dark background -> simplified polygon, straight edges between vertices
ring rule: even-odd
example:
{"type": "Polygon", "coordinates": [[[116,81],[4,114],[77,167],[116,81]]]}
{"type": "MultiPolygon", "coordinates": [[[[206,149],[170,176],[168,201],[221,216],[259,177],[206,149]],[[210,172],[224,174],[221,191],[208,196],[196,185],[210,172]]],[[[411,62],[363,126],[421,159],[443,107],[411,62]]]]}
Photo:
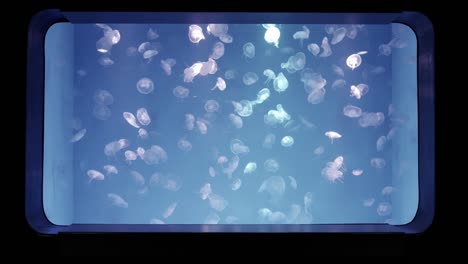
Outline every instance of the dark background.
{"type": "MultiPolygon", "coordinates": [[[[459,67],[449,62],[457,53],[457,48],[463,50],[457,30],[464,18],[440,11],[442,6],[456,12],[456,6],[448,5],[447,1],[402,1],[340,0],[336,1],[294,0],[272,3],[258,0],[218,1],[166,1],[153,0],[149,1],[91,1],[36,1],[19,3],[19,7],[4,9],[4,15],[13,14],[4,25],[4,42],[8,49],[4,49],[4,61],[11,65],[15,75],[3,70],[5,80],[13,82],[2,87],[9,97],[4,96],[4,101],[13,102],[16,107],[7,111],[5,127],[19,140],[5,140],[4,148],[9,150],[9,158],[4,160],[3,167],[15,173],[4,173],[2,206],[6,206],[2,213],[2,221],[8,220],[4,227],[7,235],[1,240],[6,242],[1,251],[23,257],[71,255],[149,255],[154,261],[164,256],[178,259],[187,257],[189,262],[223,262],[229,260],[248,261],[247,255],[263,259],[272,258],[286,258],[289,262],[296,257],[306,257],[310,262],[315,260],[310,258],[317,255],[335,256],[340,255],[401,256],[429,257],[446,254],[456,248],[454,238],[463,227],[460,220],[454,221],[453,212],[467,210],[454,206],[457,200],[454,185],[461,185],[464,168],[463,164],[457,166],[458,172],[450,173],[448,164],[455,164],[454,158],[442,154],[452,143],[457,144],[459,138],[449,135],[448,131],[455,131],[456,125],[448,126],[451,117],[465,111],[448,111],[445,94],[451,94],[464,89],[463,82],[454,87],[448,83],[457,76],[460,81],[464,75],[456,75],[454,69],[459,67]],[[436,210],[433,224],[425,233],[414,235],[364,234],[123,234],[113,235],[91,234],[48,236],[37,235],[29,227],[24,216],[24,151],[26,71],[26,52],[28,23],[34,13],[50,8],[72,11],[264,11],[299,12],[387,12],[420,11],[431,19],[435,31],[436,99],[436,210]],[[444,158],[452,162],[444,162],[444,158]]],[[[450,103],[461,108],[463,105],[450,103]]]]}

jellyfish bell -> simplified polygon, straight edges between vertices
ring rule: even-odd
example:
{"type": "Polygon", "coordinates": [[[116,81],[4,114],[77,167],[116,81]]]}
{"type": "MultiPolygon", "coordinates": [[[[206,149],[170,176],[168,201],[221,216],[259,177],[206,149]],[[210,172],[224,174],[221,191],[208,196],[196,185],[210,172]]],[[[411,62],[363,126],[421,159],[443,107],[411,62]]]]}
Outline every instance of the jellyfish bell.
{"type": "Polygon", "coordinates": [[[362,61],[361,55],[367,54],[367,51],[360,51],[347,57],[346,61],[346,65],[353,70],[361,65],[362,61]]]}
{"type": "Polygon", "coordinates": [[[334,139],[338,139],[342,137],[342,135],[334,131],[327,131],[326,133],[325,131],[325,137],[326,135],[329,139],[330,138],[332,145],[334,140],[334,139]]]}
{"type": "Polygon", "coordinates": [[[200,26],[196,25],[190,25],[189,28],[188,36],[190,41],[193,43],[198,44],[200,41],[205,39],[202,28],[200,26]]]}
{"type": "Polygon", "coordinates": [[[269,26],[266,31],[264,37],[264,38],[267,43],[272,44],[276,47],[279,48],[278,43],[279,45],[279,40],[281,33],[279,29],[273,24],[271,25],[273,26],[269,26]]]}
{"type": "Polygon", "coordinates": [[[226,88],[226,83],[224,79],[220,77],[217,77],[217,81],[215,85],[211,90],[215,90],[217,87],[220,91],[224,91],[226,88]]]}

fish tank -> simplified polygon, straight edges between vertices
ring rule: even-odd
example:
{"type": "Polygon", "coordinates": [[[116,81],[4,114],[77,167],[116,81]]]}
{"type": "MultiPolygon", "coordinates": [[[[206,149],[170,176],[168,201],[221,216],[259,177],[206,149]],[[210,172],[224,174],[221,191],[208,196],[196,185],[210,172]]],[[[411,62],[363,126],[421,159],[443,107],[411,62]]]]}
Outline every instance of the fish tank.
{"type": "Polygon", "coordinates": [[[66,12],[48,10],[38,13],[32,20],[29,29],[27,87],[26,174],[26,216],[31,227],[38,233],[51,234],[67,232],[353,232],[420,233],[430,226],[434,212],[434,36],[430,21],[420,13],[299,13],[292,15],[283,13],[160,13],[66,12]]]}

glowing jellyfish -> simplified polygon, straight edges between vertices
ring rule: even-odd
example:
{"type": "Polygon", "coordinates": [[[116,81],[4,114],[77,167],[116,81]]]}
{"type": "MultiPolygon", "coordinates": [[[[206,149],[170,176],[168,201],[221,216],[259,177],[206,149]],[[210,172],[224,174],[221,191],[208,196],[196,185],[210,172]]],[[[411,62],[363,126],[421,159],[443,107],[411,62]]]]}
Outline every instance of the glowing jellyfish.
{"type": "Polygon", "coordinates": [[[295,190],[297,189],[297,182],[295,178],[291,176],[288,176],[288,180],[289,178],[291,188],[295,190]]]}
{"type": "MultiPolygon", "coordinates": [[[[132,170],[131,172],[130,170],[130,174],[136,184],[141,186],[145,184],[145,180],[142,174],[136,171],[132,170]]],[[[136,159],[136,154],[135,157],[136,159]]]]}
{"type": "Polygon", "coordinates": [[[278,201],[283,195],[285,191],[286,184],[282,176],[272,176],[263,181],[258,190],[259,193],[265,192],[269,193],[271,200],[269,201],[278,201]]]}
{"type": "Polygon", "coordinates": [[[272,159],[267,159],[264,163],[264,167],[267,172],[273,172],[273,173],[278,171],[280,166],[278,162],[276,160],[272,159]]]}
{"type": "Polygon", "coordinates": [[[215,177],[216,176],[216,172],[214,168],[211,166],[210,166],[208,170],[209,174],[211,177],[215,177]]]}
{"type": "Polygon", "coordinates": [[[242,100],[236,104],[235,105],[233,101],[233,105],[235,106],[235,109],[234,109],[237,114],[242,117],[247,117],[252,115],[253,111],[252,103],[250,101],[246,100],[242,100]]]}
{"type": "Polygon", "coordinates": [[[281,33],[279,29],[273,24],[271,25],[273,26],[269,26],[265,32],[264,37],[265,41],[270,44],[272,44],[276,47],[278,48],[279,40],[281,33]]]}
{"type": "Polygon", "coordinates": [[[117,141],[113,141],[105,145],[104,150],[104,154],[109,157],[114,156],[115,156],[118,151],[120,151],[120,147],[118,142],[117,141]]]}
{"type": "Polygon", "coordinates": [[[166,74],[168,76],[172,74],[172,67],[174,67],[176,63],[176,60],[171,58],[167,58],[169,59],[161,60],[160,63],[161,67],[166,74]]]}
{"type": "Polygon", "coordinates": [[[245,167],[243,172],[245,173],[243,174],[250,174],[256,171],[257,167],[257,164],[254,162],[250,162],[248,163],[247,163],[245,167]]]}
{"type": "Polygon", "coordinates": [[[235,128],[239,129],[243,127],[243,122],[242,118],[237,115],[230,113],[229,115],[229,119],[231,123],[235,128]]]}
{"type": "Polygon", "coordinates": [[[334,64],[333,63],[332,68],[333,72],[339,76],[342,77],[344,77],[344,70],[340,67],[334,64]]]}
{"type": "Polygon", "coordinates": [[[346,61],[346,65],[353,70],[361,65],[362,61],[361,55],[367,54],[367,51],[360,51],[360,52],[353,54],[347,57],[346,61]]]}
{"type": "Polygon", "coordinates": [[[89,179],[89,183],[94,180],[96,180],[100,181],[104,180],[105,177],[104,176],[102,173],[96,170],[95,170],[92,169],[87,171],[87,175],[89,179]]]}
{"type": "Polygon", "coordinates": [[[281,104],[277,104],[276,106],[277,110],[269,110],[265,116],[264,114],[264,120],[265,124],[269,125],[274,127],[275,126],[279,124],[282,124],[290,120],[291,116],[286,112],[281,104]]]}
{"type": "Polygon", "coordinates": [[[300,44],[302,48],[304,38],[305,39],[308,39],[310,34],[310,31],[308,27],[304,25],[305,26],[302,26],[303,31],[298,31],[293,34],[293,39],[301,41],[300,42],[300,44]]]}
{"type": "Polygon", "coordinates": [[[185,128],[188,130],[193,130],[195,125],[195,116],[194,118],[193,114],[185,114],[185,128]]]}
{"type": "Polygon", "coordinates": [[[379,50],[378,56],[379,55],[390,56],[392,53],[392,47],[388,44],[381,44],[381,46],[380,44],[378,48],[379,50]]]}
{"type": "Polygon", "coordinates": [[[312,53],[315,57],[316,56],[318,55],[320,51],[320,47],[316,43],[312,43],[307,46],[308,51],[312,53]]]}
{"type": "Polygon", "coordinates": [[[119,139],[117,142],[120,149],[122,149],[127,148],[130,144],[129,140],[125,139],[119,139]]]}
{"type": "Polygon", "coordinates": [[[221,42],[216,42],[213,47],[212,50],[212,54],[211,52],[210,58],[215,59],[213,60],[218,60],[220,58],[224,55],[225,49],[224,44],[221,42]]]}
{"type": "Polygon", "coordinates": [[[257,98],[255,102],[258,104],[260,104],[262,103],[270,97],[270,90],[267,88],[262,88],[257,94],[257,98]]]}
{"type": "Polygon", "coordinates": [[[314,155],[318,156],[323,154],[325,149],[324,148],[323,146],[318,146],[320,147],[315,148],[313,152],[314,154],[314,155]]]}
{"type": "Polygon", "coordinates": [[[111,42],[112,45],[115,45],[120,41],[121,37],[120,32],[119,30],[105,30],[104,35],[104,37],[108,38],[111,42]]]}
{"type": "Polygon", "coordinates": [[[161,220],[156,218],[154,218],[150,220],[150,224],[165,224],[164,221],[161,220]]]}
{"type": "Polygon", "coordinates": [[[303,69],[306,63],[306,58],[304,53],[303,52],[299,52],[294,55],[290,57],[286,63],[281,63],[281,67],[282,69],[286,69],[288,72],[289,73],[293,73],[295,72],[303,69]]]}
{"type": "Polygon", "coordinates": [[[177,202],[174,202],[170,204],[163,213],[163,218],[167,219],[169,217],[173,214],[177,206],[177,202]]]}
{"type": "Polygon", "coordinates": [[[371,166],[378,169],[384,168],[386,165],[386,161],[384,159],[380,158],[372,158],[370,161],[371,166]]]}
{"type": "Polygon", "coordinates": [[[150,29],[147,32],[147,38],[150,40],[154,40],[160,37],[159,36],[159,35],[156,30],[151,29],[153,28],[148,28],[150,29]]]}
{"type": "Polygon", "coordinates": [[[265,69],[263,73],[263,75],[267,77],[267,80],[263,83],[268,84],[272,79],[273,81],[276,77],[276,76],[273,70],[269,69],[265,69]]]}
{"type": "Polygon", "coordinates": [[[326,179],[332,183],[334,183],[337,181],[343,182],[342,181],[342,179],[344,176],[343,172],[338,169],[327,165],[327,167],[323,168],[321,172],[323,176],[325,176],[326,179]]]}
{"type": "Polygon", "coordinates": [[[232,43],[233,41],[233,37],[231,35],[227,34],[222,34],[224,35],[219,36],[219,39],[223,42],[227,44],[232,43]]]}
{"type": "Polygon", "coordinates": [[[199,62],[195,63],[193,65],[189,67],[184,69],[184,82],[193,82],[194,77],[196,77],[199,73],[200,75],[201,68],[203,67],[203,63],[199,62]]]}
{"type": "Polygon", "coordinates": [[[227,70],[224,75],[226,80],[231,80],[236,78],[237,72],[234,70],[227,70]]]}
{"type": "Polygon", "coordinates": [[[325,137],[326,135],[329,139],[330,138],[332,144],[334,143],[332,142],[336,139],[338,139],[342,137],[342,135],[336,132],[332,131],[327,131],[326,133],[325,131],[325,137]]]}
{"type": "Polygon", "coordinates": [[[287,79],[281,71],[276,77],[273,82],[274,90],[279,93],[283,92],[288,88],[289,84],[288,80],[287,79]]]}
{"type": "Polygon", "coordinates": [[[190,92],[190,90],[182,86],[178,86],[173,89],[173,95],[178,98],[183,99],[189,96],[190,92]]]}
{"type": "Polygon", "coordinates": [[[150,124],[151,123],[151,119],[146,109],[147,108],[139,108],[137,111],[137,119],[140,123],[142,125],[146,126],[150,124]]]}
{"type": "Polygon", "coordinates": [[[133,161],[137,159],[137,154],[134,152],[130,150],[126,150],[124,153],[126,160],[126,161],[131,162],[129,161],[133,161]]]}
{"type": "Polygon", "coordinates": [[[307,68],[302,71],[301,76],[301,80],[304,84],[304,88],[306,92],[306,93],[310,93],[315,90],[322,89],[326,86],[327,82],[326,79],[323,78],[321,74],[315,72],[311,69],[307,68]]]}
{"type": "Polygon", "coordinates": [[[361,116],[362,115],[362,111],[359,107],[348,104],[343,109],[343,114],[348,117],[353,118],[357,118],[361,116]]]}
{"type": "Polygon", "coordinates": [[[359,176],[363,174],[363,170],[361,169],[356,169],[352,170],[352,175],[357,176],[359,176]]]}
{"type": "Polygon", "coordinates": [[[321,103],[324,99],[324,98],[326,91],[324,88],[316,88],[318,89],[313,89],[309,94],[307,98],[307,101],[312,104],[317,104],[321,103]]]}
{"type": "Polygon", "coordinates": [[[208,24],[206,29],[208,33],[216,37],[219,37],[223,35],[227,34],[229,28],[228,24],[208,24]]]}
{"type": "Polygon", "coordinates": [[[247,42],[247,43],[243,45],[243,52],[244,56],[250,59],[253,59],[255,56],[255,47],[253,43],[249,42],[247,42]]]}
{"type": "Polygon", "coordinates": [[[138,91],[142,94],[147,94],[151,93],[154,89],[154,84],[152,80],[148,78],[142,78],[137,82],[136,86],[138,91]]]}
{"type": "Polygon", "coordinates": [[[217,163],[221,165],[224,164],[229,161],[227,157],[225,156],[219,156],[217,160],[217,163]]]}
{"type": "Polygon", "coordinates": [[[166,162],[168,158],[166,151],[161,147],[157,145],[153,145],[150,149],[145,150],[145,152],[143,156],[143,161],[148,165],[156,165],[163,162],[166,162]]]}
{"type": "Polygon", "coordinates": [[[114,100],[113,96],[112,95],[109,91],[105,90],[97,90],[94,94],[93,99],[95,102],[96,103],[101,105],[105,105],[107,106],[113,104],[114,100]]]}
{"type": "Polygon", "coordinates": [[[114,64],[114,62],[108,55],[104,55],[102,56],[98,59],[98,63],[102,66],[109,66],[114,64]]]}
{"type": "Polygon", "coordinates": [[[137,120],[136,118],[132,113],[128,112],[123,112],[123,116],[126,121],[132,126],[136,128],[140,128],[140,126],[137,122],[137,120]]]}
{"type": "Polygon", "coordinates": [[[358,84],[357,86],[353,85],[351,85],[350,90],[350,97],[355,97],[356,99],[360,99],[367,93],[369,89],[368,85],[364,84],[358,84]]]}
{"type": "Polygon", "coordinates": [[[332,55],[332,51],[327,37],[324,37],[322,40],[321,49],[322,47],[322,53],[318,56],[321,57],[328,57],[332,55]]]}
{"type": "Polygon", "coordinates": [[[380,203],[379,203],[376,209],[378,215],[381,216],[387,216],[391,214],[392,212],[392,205],[390,203],[386,202],[382,202],[380,203]]]}
{"type": "Polygon", "coordinates": [[[221,218],[220,218],[218,214],[212,212],[208,214],[205,219],[203,223],[206,225],[217,224],[218,224],[221,218]]]}
{"type": "Polygon", "coordinates": [[[188,152],[192,150],[192,146],[191,142],[190,142],[187,140],[183,138],[181,139],[179,139],[179,141],[177,143],[178,148],[183,151],[186,152],[188,152]]]}
{"type": "Polygon", "coordinates": [[[196,44],[205,39],[202,28],[200,26],[196,25],[190,25],[189,28],[188,35],[190,42],[194,43],[196,44]]]}
{"type": "Polygon", "coordinates": [[[198,131],[203,135],[207,134],[208,127],[207,124],[208,122],[205,120],[198,118],[196,122],[195,122],[197,126],[198,131]]]}
{"type": "Polygon", "coordinates": [[[207,100],[204,106],[205,111],[209,113],[217,112],[219,109],[219,103],[215,100],[207,100]]]}
{"type": "Polygon", "coordinates": [[[202,200],[206,200],[208,197],[212,192],[211,184],[210,183],[206,183],[200,188],[199,192],[202,200]]]}
{"type": "Polygon", "coordinates": [[[215,85],[212,89],[213,90],[217,88],[221,91],[224,91],[226,88],[226,83],[221,77],[217,77],[217,81],[215,85]]]}
{"type": "Polygon", "coordinates": [[[136,150],[137,155],[141,158],[139,159],[143,159],[145,151],[142,147],[138,147],[136,150]]]}
{"type": "Polygon", "coordinates": [[[222,196],[212,193],[211,192],[208,196],[209,204],[211,208],[215,210],[220,212],[224,210],[228,205],[228,201],[223,198],[222,196]]]}
{"type": "Polygon", "coordinates": [[[241,179],[237,178],[233,180],[231,184],[231,189],[234,191],[238,190],[241,187],[242,183],[241,179]]]}
{"type": "Polygon", "coordinates": [[[118,174],[118,170],[115,166],[111,165],[104,165],[103,168],[106,173],[106,174],[110,175],[108,174],[118,174]]]}
{"type": "Polygon", "coordinates": [[[143,54],[143,58],[146,59],[150,60],[151,62],[151,58],[159,54],[160,53],[156,50],[146,50],[143,54]]]}
{"type": "Polygon", "coordinates": [[[346,28],[342,27],[341,27],[334,30],[332,39],[330,43],[333,45],[335,45],[342,41],[346,35],[347,31],[346,28]]]}
{"type": "Polygon", "coordinates": [[[382,151],[384,148],[387,142],[386,136],[381,136],[377,139],[376,144],[376,148],[378,152],[382,151]]]}
{"type": "Polygon", "coordinates": [[[227,162],[227,165],[223,167],[223,173],[227,175],[229,179],[230,178],[231,178],[233,172],[237,169],[239,164],[240,158],[236,155],[237,156],[233,156],[229,162],[227,162]]]}
{"type": "Polygon", "coordinates": [[[109,193],[108,192],[107,197],[111,203],[112,206],[123,208],[128,208],[128,202],[127,202],[120,196],[114,193],[109,193]]]}
{"type": "Polygon", "coordinates": [[[87,131],[87,130],[88,129],[84,128],[78,131],[78,132],[74,134],[70,140],[71,143],[73,143],[81,140],[85,135],[87,131]]]}
{"type": "Polygon", "coordinates": [[[381,193],[383,196],[390,195],[397,190],[395,189],[397,188],[390,186],[386,186],[382,189],[381,193]]]}
{"type": "Polygon", "coordinates": [[[230,149],[233,154],[238,155],[246,154],[250,152],[250,148],[241,141],[242,140],[236,139],[232,139],[230,142],[230,149]]]}
{"type": "Polygon", "coordinates": [[[382,112],[378,112],[372,113],[373,112],[367,113],[369,112],[363,112],[361,116],[358,120],[358,124],[362,127],[367,127],[372,126],[376,127],[380,125],[384,122],[385,118],[384,114],[382,112]]]}
{"type": "Polygon", "coordinates": [[[290,136],[286,136],[281,139],[281,145],[284,147],[291,147],[294,143],[294,138],[290,136]]]}
{"type": "Polygon", "coordinates": [[[111,50],[113,43],[112,45],[112,40],[103,36],[105,37],[101,37],[96,43],[96,50],[101,53],[107,53],[111,50]]]}
{"type": "Polygon", "coordinates": [[[150,42],[144,42],[142,43],[138,46],[137,51],[140,53],[144,53],[144,52],[153,48],[150,42]]]}
{"type": "Polygon", "coordinates": [[[243,77],[243,83],[248,86],[252,85],[257,82],[259,78],[257,74],[253,72],[247,72],[243,77]]]}
{"type": "Polygon", "coordinates": [[[343,79],[339,79],[335,80],[332,84],[332,88],[335,89],[339,88],[342,89],[340,88],[345,88],[346,85],[346,81],[343,79]]]}
{"type": "Polygon", "coordinates": [[[362,200],[362,205],[365,207],[370,207],[374,204],[375,200],[374,198],[370,198],[368,199],[362,200]]]}

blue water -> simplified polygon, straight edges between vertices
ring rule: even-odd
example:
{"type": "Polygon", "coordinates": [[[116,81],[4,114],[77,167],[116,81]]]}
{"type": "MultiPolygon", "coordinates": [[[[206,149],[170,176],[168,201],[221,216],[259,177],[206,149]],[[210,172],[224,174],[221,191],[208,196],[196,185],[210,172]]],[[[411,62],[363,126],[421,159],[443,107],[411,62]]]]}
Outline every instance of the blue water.
{"type": "Polygon", "coordinates": [[[44,207],[49,220],[57,224],[84,223],[102,223],[147,224],[156,218],[167,224],[204,224],[209,216],[219,219],[218,223],[262,224],[273,223],[306,224],[373,223],[405,224],[411,221],[417,209],[418,199],[417,111],[416,40],[412,31],[404,25],[363,25],[354,40],[346,37],[336,45],[331,45],[332,55],[328,57],[315,56],[306,48],[311,42],[321,45],[323,37],[334,37],[325,32],[325,25],[306,25],[310,30],[309,38],[301,42],[292,37],[303,25],[277,25],[281,32],[278,48],[264,40],[265,28],[258,24],[230,24],[228,33],[233,37],[233,42],[224,44],[225,54],[217,60],[217,73],[194,77],[193,82],[184,82],[184,70],[199,61],[206,63],[218,38],[206,32],[206,25],[201,25],[205,38],[198,43],[189,42],[187,24],[108,24],[111,28],[120,32],[121,38],[107,55],[114,64],[105,66],[98,62],[103,55],[96,50],[96,43],[103,35],[103,30],[93,24],[61,24],[51,27],[46,38],[46,74],[44,166],[44,207]],[[306,59],[305,67],[321,74],[327,82],[323,101],[318,104],[309,104],[301,77],[303,69],[291,74],[279,66],[298,52],[304,52],[306,59]],[[243,125],[239,130],[230,122],[229,114],[235,113],[232,101],[256,100],[258,91],[268,87],[272,95],[263,103],[254,105],[252,116],[242,117],[243,125]],[[377,126],[361,127],[357,118],[349,118],[342,113],[347,103],[359,107],[364,112],[383,112],[385,121],[377,126]],[[166,150],[167,159],[151,166],[139,157],[132,161],[126,160],[125,151],[141,147],[148,151],[154,144],[166,150]],[[218,164],[219,156],[235,159],[230,147],[232,139],[240,139],[249,149],[248,153],[239,155],[239,165],[230,177],[222,170],[227,166],[218,164]],[[146,140],[138,136],[138,129],[130,125],[123,117],[123,112],[136,113],[138,108],[146,108],[152,121],[148,126],[140,125],[150,133],[146,140]],[[103,121],[92,112],[97,104],[93,97],[98,89],[112,93],[113,103],[108,106],[111,115],[103,121]],[[264,116],[279,103],[290,116],[290,123],[271,126],[264,122],[264,116]],[[280,94],[274,90],[272,81],[265,85],[264,69],[272,69],[277,75],[282,71],[289,83],[288,89],[280,94]],[[258,192],[261,184],[272,176],[282,177],[285,191],[272,197],[268,192],[258,192]],[[332,183],[321,173],[324,167],[341,155],[344,163],[339,169],[343,177],[332,183]],[[199,190],[209,182],[213,193],[223,198],[227,206],[217,211],[208,201],[216,196],[203,200],[199,190]],[[149,60],[142,57],[142,53],[129,54],[128,49],[147,41],[151,42],[159,53],[149,60]],[[387,43],[396,36],[404,40],[406,46],[393,48],[390,57],[379,53],[379,45],[387,43]],[[126,138],[131,144],[110,157],[104,153],[105,144],[126,138]],[[362,64],[352,71],[346,64],[346,57],[360,51],[368,51],[362,56],[362,64]],[[186,128],[186,113],[207,124],[207,134],[201,133],[196,124],[192,130],[186,128]],[[147,95],[137,91],[137,81],[145,77],[154,81],[154,90],[147,95]],[[370,90],[359,99],[350,96],[350,85],[367,84],[370,90]],[[376,150],[376,142],[379,137],[388,135],[392,128],[398,129],[381,152],[376,150]],[[161,68],[160,61],[172,57],[176,62],[169,77],[161,68]],[[249,87],[243,83],[242,78],[246,72],[255,72],[260,79],[249,87]],[[249,41],[255,45],[255,57],[251,59],[243,54],[243,45],[249,41]],[[182,99],[173,95],[173,88],[182,86],[190,90],[189,96],[182,99]],[[204,106],[209,99],[219,102],[219,111],[207,113],[204,106]],[[263,147],[264,137],[271,132],[277,138],[271,149],[263,147]],[[263,164],[269,159],[275,159],[279,165],[277,172],[269,172],[263,164]],[[70,144],[70,138],[84,127],[87,133],[78,141],[70,144]],[[383,158],[386,164],[382,169],[371,166],[372,158],[383,158]],[[191,142],[191,149],[185,152],[177,145],[181,138],[191,142]],[[257,168],[252,174],[244,174],[245,164],[255,161],[257,168]],[[280,142],[284,136],[294,137],[294,144],[290,147],[283,147],[280,142]],[[226,81],[226,90],[213,89],[219,76],[226,81]],[[90,170],[100,171],[105,178],[90,180],[88,176],[90,170]],[[343,137],[332,141],[324,134],[328,131],[336,131],[343,137]],[[106,174],[103,165],[114,165],[119,174],[106,174]],[[332,88],[332,82],[341,78],[347,82],[344,87],[332,88]],[[144,176],[144,183],[138,183],[131,175],[132,170],[144,176]],[[153,41],[146,38],[150,27],[160,36],[153,41]],[[332,64],[344,69],[344,78],[333,72],[332,64]],[[118,205],[108,195],[116,194],[125,201],[118,205]],[[238,190],[232,190],[232,182],[239,178],[242,183],[238,190]],[[229,70],[236,72],[235,79],[226,79],[225,74],[229,70]],[[166,217],[164,213],[170,205],[176,205],[172,214],[166,217]],[[313,150],[319,147],[325,148],[323,154],[316,155],[313,150]],[[352,175],[354,169],[363,169],[362,176],[352,175]],[[385,205],[391,205],[386,214],[378,213],[385,205]],[[289,175],[297,181],[297,189],[291,185],[289,175]],[[391,194],[382,194],[384,187],[391,187],[391,194]],[[176,182],[176,189],[166,187],[169,182],[176,182]],[[215,168],[216,176],[210,176],[209,167],[215,168]],[[384,68],[384,72],[375,73],[376,67],[384,68]],[[305,202],[305,196],[312,197],[311,203],[305,202]],[[396,110],[389,115],[389,104],[396,110]],[[295,215],[292,208],[301,208],[295,215]],[[258,210],[268,212],[262,217],[258,210]],[[365,206],[365,200],[374,202],[365,206]]]}

